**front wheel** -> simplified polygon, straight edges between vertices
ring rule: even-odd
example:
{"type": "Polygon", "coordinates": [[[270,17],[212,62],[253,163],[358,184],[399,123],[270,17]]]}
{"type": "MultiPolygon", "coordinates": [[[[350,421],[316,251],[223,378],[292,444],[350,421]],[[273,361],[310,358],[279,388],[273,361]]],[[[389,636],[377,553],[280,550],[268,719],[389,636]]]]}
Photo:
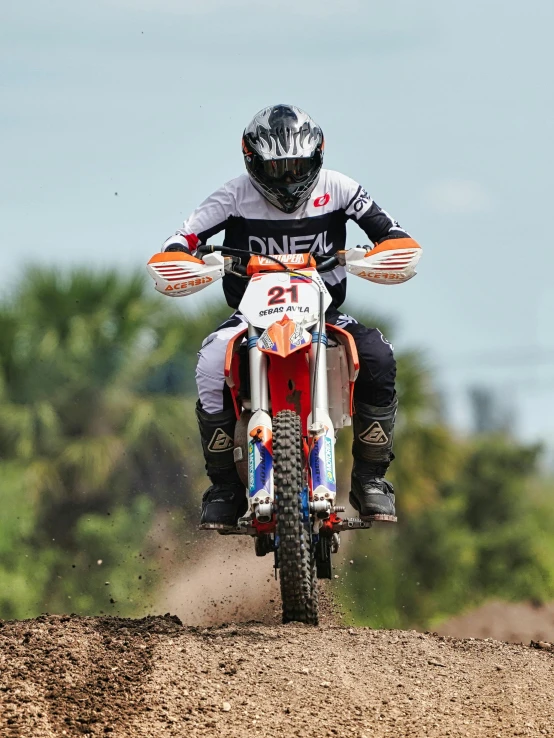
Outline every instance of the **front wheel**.
{"type": "Polygon", "coordinates": [[[278,413],[273,420],[273,447],[274,481],[277,523],[279,572],[283,612],[283,622],[297,621],[316,625],[318,621],[317,579],[315,561],[311,538],[310,519],[305,488],[305,476],[303,460],[303,442],[300,417],[293,411],[285,410],[278,413]]]}

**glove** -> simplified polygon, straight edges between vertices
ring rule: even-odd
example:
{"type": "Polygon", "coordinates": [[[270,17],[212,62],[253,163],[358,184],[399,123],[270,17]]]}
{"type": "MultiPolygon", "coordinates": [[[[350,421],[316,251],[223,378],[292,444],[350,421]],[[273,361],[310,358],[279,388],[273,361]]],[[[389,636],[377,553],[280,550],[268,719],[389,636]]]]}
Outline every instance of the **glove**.
{"type": "Polygon", "coordinates": [[[167,252],[183,252],[193,255],[200,243],[199,239],[195,234],[191,234],[183,236],[179,233],[176,234],[167,239],[162,246],[162,251],[167,252]]]}

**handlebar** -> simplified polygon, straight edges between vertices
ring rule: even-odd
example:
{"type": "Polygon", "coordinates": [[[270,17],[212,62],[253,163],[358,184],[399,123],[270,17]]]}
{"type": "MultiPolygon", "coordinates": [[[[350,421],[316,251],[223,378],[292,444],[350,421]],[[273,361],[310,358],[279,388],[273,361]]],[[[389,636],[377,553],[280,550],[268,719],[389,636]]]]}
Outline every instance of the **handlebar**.
{"type": "MultiPolygon", "coordinates": [[[[224,246],[218,245],[203,244],[198,247],[196,252],[198,256],[210,253],[218,252],[222,254],[231,256],[260,255],[253,252],[245,251],[224,246]]],[[[318,265],[316,262],[316,270],[320,273],[330,271],[340,264],[337,256],[331,256],[320,261],[318,265]]],[[[233,264],[233,271],[243,276],[247,276],[247,270],[246,266],[240,263],[233,264]]],[[[282,266],[284,271],[295,271],[290,269],[276,258],[272,257],[271,255],[263,254],[264,257],[274,261],[282,266]]],[[[314,257],[317,261],[318,257],[314,257]]]]}
{"type": "Polygon", "coordinates": [[[336,256],[332,256],[318,263],[316,266],[316,268],[319,273],[324,272],[330,271],[336,267],[339,266],[340,262],[336,256]]]}
{"type": "MultiPolygon", "coordinates": [[[[206,254],[218,252],[224,255],[234,256],[243,255],[250,252],[245,252],[228,247],[216,245],[202,244],[197,249],[196,254],[200,257],[206,254]]],[[[232,271],[241,276],[247,276],[247,269],[245,265],[237,261],[233,264],[232,271]]]]}

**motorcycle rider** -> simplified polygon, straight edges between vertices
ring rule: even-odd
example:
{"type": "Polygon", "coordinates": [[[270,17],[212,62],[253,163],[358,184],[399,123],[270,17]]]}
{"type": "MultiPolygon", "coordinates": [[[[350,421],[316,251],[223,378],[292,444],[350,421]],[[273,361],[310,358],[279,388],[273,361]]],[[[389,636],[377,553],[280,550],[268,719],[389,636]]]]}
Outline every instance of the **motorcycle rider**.
{"type": "MultiPolygon", "coordinates": [[[[321,129],[309,115],[295,106],[279,104],[258,112],[244,130],[242,148],[247,172],[225,184],[206,199],[163,246],[163,251],[184,251],[192,253],[216,233],[224,230],[224,245],[236,249],[263,254],[306,252],[329,256],[345,248],[347,220],[355,220],[375,246],[391,239],[409,239],[412,246],[419,247],[388,213],[380,208],[357,182],[336,171],[323,169],[324,138],[321,129]]],[[[325,321],[341,327],[353,336],[359,354],[360,370],[354,389],[353,462],[350,501],[363,519],[395,515],[395,497],[392,484],[384,478],[391,461],[397,402],[395,388],[396,366],[392,347],[377,328],[367,328],[339,310],[346,293],[346,273],[343,266],[322,275],[333,300],[325,321]]],[[[203,496],[201,524],[211,527],[233,527],[247,508],[244,485],[240,481],[233,458],[235,415],[232,399],[224,378],[224,362],[227,343],[246,326],[240,312],[235,313],[206,338],[199,353],[196,374],[199,398],[196,411],[207,471],[212,484],[203,496]]],[[[222,280],[227,304],[236,311],[245,289],[244,280],[228,272],[222,280]]]]}

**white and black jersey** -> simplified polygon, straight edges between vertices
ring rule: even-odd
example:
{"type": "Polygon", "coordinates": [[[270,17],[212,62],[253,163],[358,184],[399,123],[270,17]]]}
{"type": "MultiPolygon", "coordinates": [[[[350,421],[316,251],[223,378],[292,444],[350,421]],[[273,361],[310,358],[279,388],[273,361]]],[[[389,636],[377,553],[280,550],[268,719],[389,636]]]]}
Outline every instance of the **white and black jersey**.
{"type": "MultiPolygon", "coordinates": [[[[309,252],[320,255],[331,255],[345,248],[347,220],[353,219],[375,245],[386,239],[410,237],[387,212],[380,208],[357,182],[338,172],[322,169],[317,183],[309,199],[295,212],[287,214],[270,204],[253,186],[248,175],[244,174],[222,186],[205,200],[184,223],[181,229],[163,244],[164,249],[173,244],[180,244],[193,251],[199,243],[204,243],[217,233],[224,231],[224,246],[260,254],[280,254],[309,252]]],[[[323,276],[336,308],[343,303],[346,295],[346,273],[344,267],[339,267],[323,276]]],[[[236,310],[245,291],[245,281],[236,275],[226,274],[223,279],[224,292],[229,305],[236,310]]]]}

